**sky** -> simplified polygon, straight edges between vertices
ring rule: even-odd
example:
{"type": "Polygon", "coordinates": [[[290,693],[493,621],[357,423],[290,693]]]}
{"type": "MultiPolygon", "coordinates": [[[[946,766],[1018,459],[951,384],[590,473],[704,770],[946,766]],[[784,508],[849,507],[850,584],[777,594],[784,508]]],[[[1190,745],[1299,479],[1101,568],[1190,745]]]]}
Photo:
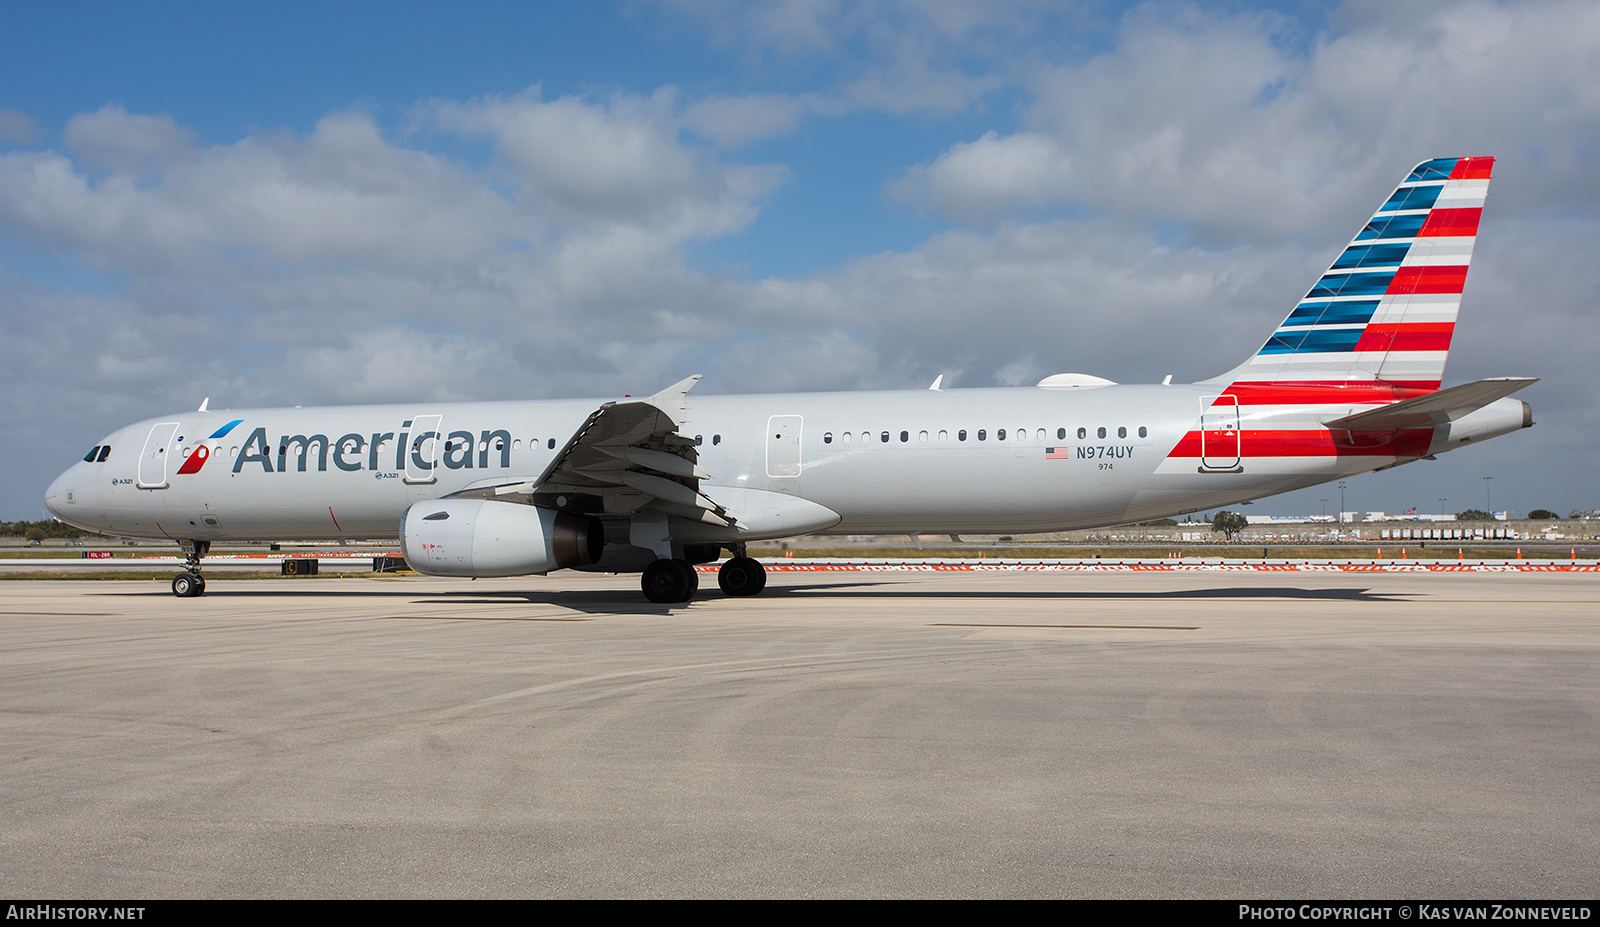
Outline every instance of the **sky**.
{"type": "MultiPolygon", "coordinates": [[[[1535,408],[1536,428],[1346,484],[1347,511],[1600,508],[1595,476],[1600,452],[1600,321],[1600,4],[1559,0],[1472,2],[1142,3],[643,0],[623,3],[8,4],[0,51],[0,414],[0,520],[41,519],[46,484],[115,427],[209,403],[222,407],[644,395],[698,372],[703,393],[857,389],[1031,385],[1049,374],[1078,371],[1122,382],[1194,381],[1224,372],[1255,351],[1413,164],[1432,157],[1498,157],[1445,379],[1446,386],[1497,375],[1545,378],[1517,395],[1535,408]]],[[[1331,484],[1255,503],[1253,515],[1333,512],[1341,491],[1331,484]]]]}

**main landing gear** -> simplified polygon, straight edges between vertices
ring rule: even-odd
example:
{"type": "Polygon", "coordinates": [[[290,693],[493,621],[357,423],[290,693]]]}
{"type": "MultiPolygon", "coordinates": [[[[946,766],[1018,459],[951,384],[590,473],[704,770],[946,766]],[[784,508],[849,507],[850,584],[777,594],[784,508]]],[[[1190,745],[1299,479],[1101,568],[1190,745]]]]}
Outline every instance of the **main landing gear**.
{"type": "Polygon", "coordinates": [[[698,589],[698,575],[692,566],[684,559],[657,559],[643,570],[641,584],[644,595],[651,602],[661,604],[689,601],[698,589]]]}
{"type": "MultiPolygon", "coordinates": [[[[651,602],[661,604],[688,602],[698,590],[698,573],[685,559],[658,559],[650,564],[643,572],[641,584],[645,597],[651,602]]],[[[742,555],[724,562],[718,572],[718,583],[724,594],[734,597],[752,596],[762,592],[766,582],[765,570],[757,560],[742,555]]]]}
{"type": "Polygon", "coordinates": [[[204,594],[206,584],[201,574],[201,560],[209,550],[210,541],[179,540],[180,546],[185,554],[185,571],[174,576],[171,585],[172,593],[178,597],[197,597],[204,594]]]}
{"type": "Polygon", "coordinates": [[[755,596],[764,589],[766,582],[766,572],[758,560],[745,556],[737,556],[723,563],[719,570],[718,579],[719,585],[724,594],[733,597],[755,596]]]}

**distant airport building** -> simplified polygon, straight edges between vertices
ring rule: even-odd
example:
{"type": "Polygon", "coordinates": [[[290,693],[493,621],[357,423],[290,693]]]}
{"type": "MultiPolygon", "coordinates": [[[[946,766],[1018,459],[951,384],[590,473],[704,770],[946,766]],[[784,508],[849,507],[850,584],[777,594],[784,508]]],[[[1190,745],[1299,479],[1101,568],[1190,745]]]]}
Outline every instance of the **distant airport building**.
{"type": "MultiPolygon", "coordinates": [[[[1418,514],[1414,510],[1404,514],[1389,514],[1381,511],[1367,512],[1345,512],[1338,515],[1246,515],[1247,523],[1253,525],[1276,525],[1318,523],[1342,523],[1346,524],[1391,521],[1424,522],[1452,522],[1458,520],[1455,514],[1418,514]]],[[[1496,517],[1504,520],[1504,513],[1499,513],[1496,517]]]]}

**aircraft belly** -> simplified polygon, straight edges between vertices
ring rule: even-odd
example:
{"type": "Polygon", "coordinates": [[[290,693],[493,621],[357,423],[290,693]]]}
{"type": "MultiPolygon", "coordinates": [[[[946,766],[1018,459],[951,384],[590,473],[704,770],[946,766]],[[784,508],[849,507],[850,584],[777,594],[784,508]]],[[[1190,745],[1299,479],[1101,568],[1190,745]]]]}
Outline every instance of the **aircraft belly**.
{"type": "Polygon", "coordinates": [[[214,478],[179,489],[164,490],[162,530],[174,537],[189,537],[199,540],[242,539],[286,539],[387,538],[395,536],[400,514],[408,503],[404,486],[397,480],[360,480],[353,474],[219,474],[214,478]],[[296,479],[291,492],[282,492],[283,481],[296,479]]]}

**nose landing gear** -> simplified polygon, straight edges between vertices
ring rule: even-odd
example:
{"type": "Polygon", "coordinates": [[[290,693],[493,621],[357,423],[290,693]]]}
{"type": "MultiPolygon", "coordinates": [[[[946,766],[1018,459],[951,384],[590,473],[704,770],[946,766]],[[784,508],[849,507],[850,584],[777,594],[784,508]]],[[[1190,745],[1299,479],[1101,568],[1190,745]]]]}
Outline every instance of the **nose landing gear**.
{"type": "Polygon", "coordinates": [[[197,597],[204,594],[206,584],[201,574],[201,560],[209,550],[210,542],[180,539],[179,544],[185,555],[185,571],[174,576],[171,585],[172,593],[177,597],[197,597]]]}

